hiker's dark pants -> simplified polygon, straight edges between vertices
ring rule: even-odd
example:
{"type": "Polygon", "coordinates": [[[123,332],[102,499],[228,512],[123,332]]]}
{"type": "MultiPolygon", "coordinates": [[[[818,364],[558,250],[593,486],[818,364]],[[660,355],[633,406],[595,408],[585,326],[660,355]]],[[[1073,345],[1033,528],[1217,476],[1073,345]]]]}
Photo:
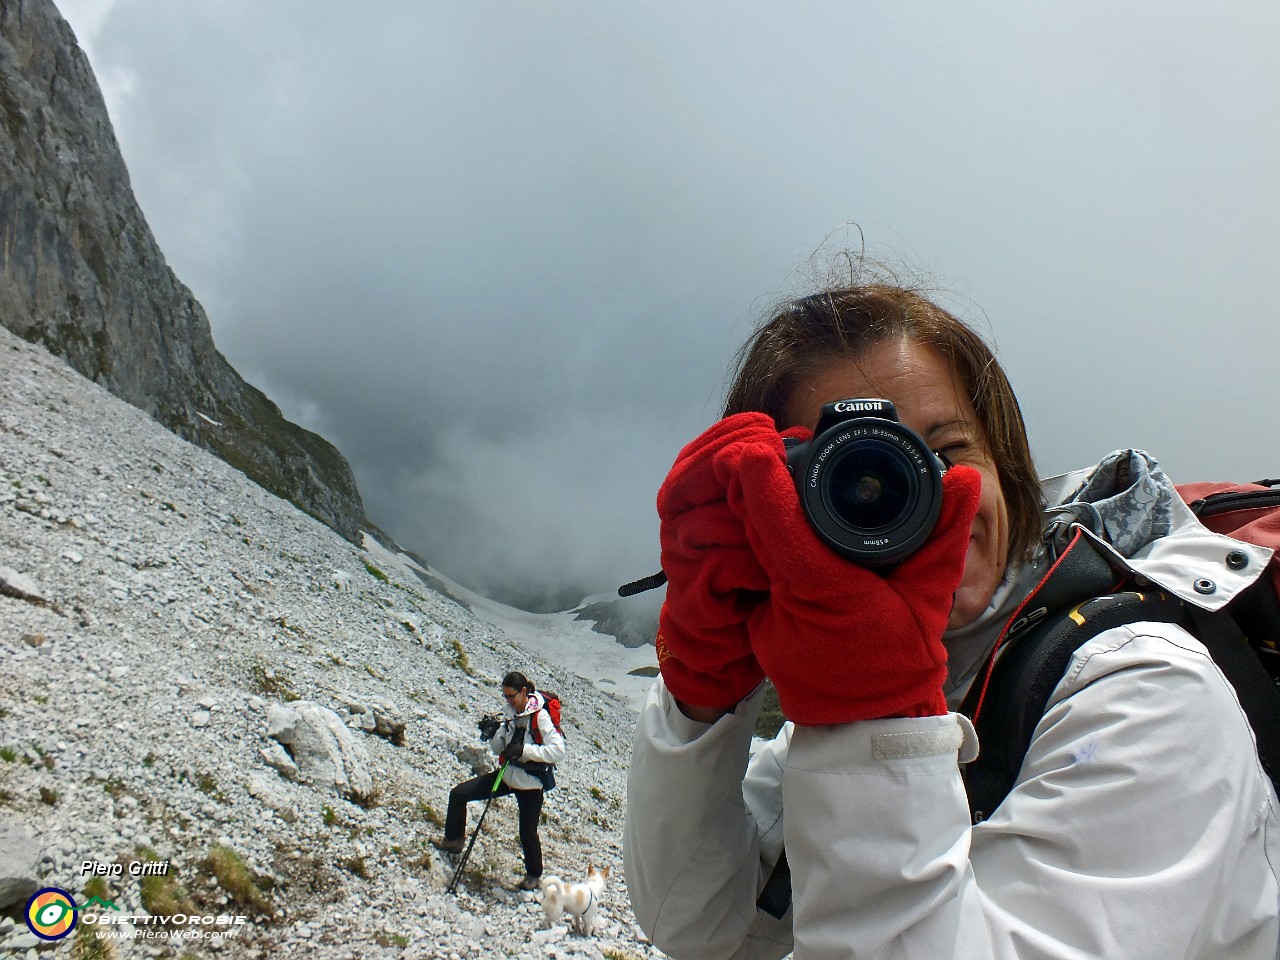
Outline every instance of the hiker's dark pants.
{"type": "MultiPolygon", "coordinates": [[[[540,877],[543,871],[543,860],[538,828],[543,801],[543,789],[512,790],[504,781],[492,795],[499,797],[514,793],[518,804],[519,831],[526,871],[529,876],[540,877]]],[[[466,803],[487,800],[490,796],[496,774],[488,773],[459,784],[450,791],[444,834],[445,840],[456,840],[464,837],[466,830],[466,803]]]]}

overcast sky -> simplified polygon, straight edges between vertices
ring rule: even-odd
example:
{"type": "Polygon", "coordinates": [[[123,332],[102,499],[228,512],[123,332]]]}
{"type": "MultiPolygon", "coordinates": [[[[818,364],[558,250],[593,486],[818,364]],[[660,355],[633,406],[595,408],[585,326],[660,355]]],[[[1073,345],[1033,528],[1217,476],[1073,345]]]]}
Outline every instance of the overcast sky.
{"type": "Polygon", "coordinates": [[[858,244],[928,274],[994,339],[1021,399],[1043,474],[1072,470],[1122,445],[1149,448],[1178,480],[1280,475],[1275,412],[1280,406],[1280,6],[1274,0],[1044,3],[758,2],[334,2],[330,0],[61,0],[102,84],[138,199],[172,267],[207,309],[218,346],[243,375],[277,401],[289,417],[331,439],[353,464],[370,518],[456,580],[504,598],[599,593],[657,568],[655,492],[678,449],[717,416],[731,354],[770,302],[805,290],[816,252],[858,244]]]}

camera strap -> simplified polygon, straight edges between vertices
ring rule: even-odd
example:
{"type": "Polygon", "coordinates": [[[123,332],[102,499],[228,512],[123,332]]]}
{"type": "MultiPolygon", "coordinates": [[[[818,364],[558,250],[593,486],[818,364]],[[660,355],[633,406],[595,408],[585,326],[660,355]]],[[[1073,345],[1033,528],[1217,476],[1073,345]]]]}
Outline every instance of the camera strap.
{"type": "Polygon", "coordinates": [[[618,588],[618,595],[623,598],[663,586],[667,581],[667,577],[664,571],[660,570],[657,573],[625,584],[618,588]]]}

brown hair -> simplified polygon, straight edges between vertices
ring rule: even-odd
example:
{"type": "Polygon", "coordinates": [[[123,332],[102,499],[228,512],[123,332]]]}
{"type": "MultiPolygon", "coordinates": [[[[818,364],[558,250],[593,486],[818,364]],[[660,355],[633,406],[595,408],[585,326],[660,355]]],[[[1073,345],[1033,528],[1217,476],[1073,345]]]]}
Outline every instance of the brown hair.
{"type": "Polygon", "coordinates": [[[500,685],[503,688],[509,688],[518,691],[524,690],[530,693],[535,692],[535,686],[522,672],[510,671],[504,677],[500,685]]]}
{"type": "Polygon", "coordinates": [[[726,397],[724,415],[753,411],[768,413],[780,429],[786,427],[787,406],[798,383],[819,373],[836,359],[861,359],[868,349],[884,341],[902,337],[934,349],[953,372],[973,406],[995,462],[1010,519],[1009,562],[1028,555],[1040,536],[1042,507],[1039,486],[1019,405],[1005,374],[986,341],[969,326],[916,291],[890,283],[870,283],[831,288],[782,305],[760,325],[739,350],[734,363],[734,377],[726,397]]]}

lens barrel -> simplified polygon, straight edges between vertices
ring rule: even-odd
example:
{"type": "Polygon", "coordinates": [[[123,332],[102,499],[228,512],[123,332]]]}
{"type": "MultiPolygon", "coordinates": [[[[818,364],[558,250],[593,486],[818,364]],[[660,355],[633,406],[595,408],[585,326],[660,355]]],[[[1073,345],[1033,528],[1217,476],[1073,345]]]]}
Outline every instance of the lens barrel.
{"type": "Polygon", "coordinates": [[[943,464],[918,434],[899,422],[892,404],[884,400],[850,399],[824,405],[815,436],[807,443],[788,442],[787,458],[806,517],[821,540],[845,558],[865,566],[878,567],[899,563],[922,545],[935,525],[941,506],[943,464]]]}

